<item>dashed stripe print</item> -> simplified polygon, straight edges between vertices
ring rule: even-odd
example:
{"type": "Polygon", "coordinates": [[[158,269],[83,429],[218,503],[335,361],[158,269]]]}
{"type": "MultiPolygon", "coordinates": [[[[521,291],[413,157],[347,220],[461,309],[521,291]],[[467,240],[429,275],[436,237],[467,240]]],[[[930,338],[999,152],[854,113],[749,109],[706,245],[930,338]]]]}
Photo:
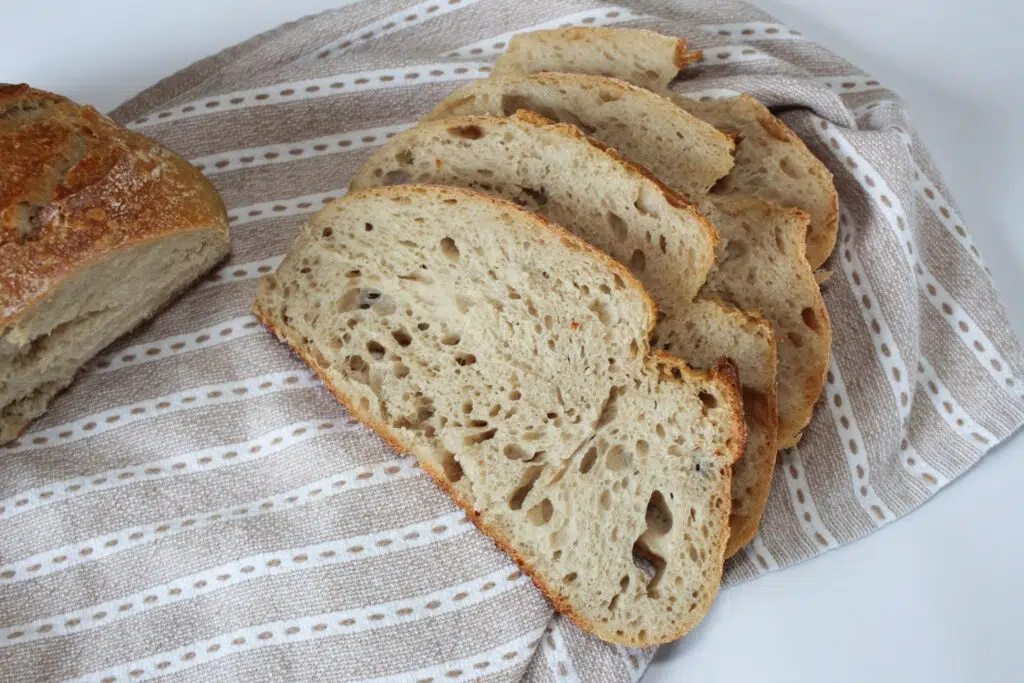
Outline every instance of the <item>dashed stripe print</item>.
{"type": "Polygon", "coordinates": [[[826,87],[835,92],[842,94],[851,94],[885,89],[883,85],[876,79],[863,74],[854,74],[854,75],[819,77],[817,80],[826,87]]]}
{"type": "Polygon", "coordinates": [[[462,610],[529,584],[529,580],[514,567],[505,567],[478,578],[415,597],[358,608],[254,625],[195,642],[142,659],[71,680],[80,683],[118,683],[122,681],[143,681],[187,670],[222,658],[257,649],[366,632],[436,617],[462,610]]]}
{"type": "Polygon", "coordinates": [[[754,566],[758,573],[764,573],[778,569],[780,566],[768,548],[759,532],[750,543],[747,544],[743,549],[748,558],[754,566]]]}
{"type": "Polygon", "coordinates": [[[457,512],[433,519],[375,533],[328,541],[311,545],[252,555],[138,591],[134,593],[72,611],[0,629],[0,648],[86,632],[92,629],[106,626],[151,610],[202,597],[254,580],[278,576],[294,572],[335,566],[427,546],[440,541],[453,538],[473,528],[463,512],[457,512]]]}
{"type": "Polygon", "coordinates": [[[275,271],[283,260],[283,255],[251,262],[236,264],[232,264],[212,273],[197,289],[214,287],[258,278],[275,271]]]}
{"type": "Polygon", "coordinates": [[[720,36],[752,41],[771,40],[804,40],[803,35],[799,31],[791,29],[781,24],[768,22],[756,21],[757,22],[710,24],[705,24],[698,27],[702,31],[720,36]]]}
{"type": "Polygon", "coordinates": [[[23,513],[102,491],[107,491],[144,482],[162,481],[179,476],[207,472],[234,465],[252,462],[325,435],[357,428],[354,422],[326,419],[296,422],[272,430],[252,439],[203,449],[137,465],[89,474],[53,482],[14,494],[0,501],[0,520],[8,519],[23,513]]]}
{"type": "Polygon", "coordinates": [[[236,170],[289,162],[378,146],[383,144],[391,137],[414,126],[416,122],[409,122],[360,130],[348,131],[337,134],[291,143],[241,149],[195,158],[190,161],[208,176],[236,170]]]}
{"type": "Polygon", "coordinates": [[[270,218],[305,214],[315,212],[332,201],[345,195],[347,190],[344,188],[325,192],[306,195],[285,199],[275,200],[229,209],[228,218],[231,228],[270,218]]]}
{"type": "Polygon", "coordinates": [[[985,451],[998,441],[994,435],[976,421],[959,405],[927,359],[921,356],[917,368],[917,379],[923,391],[929,398],[940,416],[962,437],[978,449],[985,451]]]}
{"type": "Polygon", "coordinates": [[[853,412],[846,386],[837,364],[834,359],[830,363],[825,389],[825,398],[847,461],[852,486],[855,492],[855,499],[874,524],[880,526],[894,519],[895,515],[876,493],[871,483],[870,469],[867,458],[866,445],[857,419],[853,412]]]}
{"type": "Polygon", "coordinates": [[[52,574],[90,562],[95,562],[119,553],[177,535],[219,524],[251,519],[263,515],[282,512],[325,500],[349,491],[423,475],[412,458],[401,458],[373,466],[354,468],[275,495],[215,510],[207,511],[132,527],[46,551],[0,566],[0,585],[17,583],[52,574]]]}
{"type": "Polygon", "coordinates": [[[561,619],[553,618],[549,626],[548,632],[542,640],[541,648],[548,669],[555,680],[570,683],[579,683],[580,679],[577,673],[560,628],[561,619]]]}
{"type": "Polygon", "coordinates": [[[158,397],[132,404],[120,406],[89,415],[77,420],[27,434],[23,437],[10,443],[5,447],[8,454],[32,451],[75,442],[156,417],[187,410],[231,403],[255,397],[279,392],[306,389],[320,385],[320,381],[308,370],[293,372],[278,372],[238,381],[207,385],[158,397]]]}
{"type": "Polygon", "coordinates": [[[465,45],[447,54],[448,58],[484,58],[496,56],[504,52],[511,38],[516,34],[540,30],[563,28],[574,26],[607,26],[645,18],[647,15],[637,14],[627,8],[616,6],[610,6],[592,10],[578,12],[530,26],[510,31],[465,45]]]}
{"type": "Polygon", "coordinates": [[[823,524],[811,494],[811,488],[807,482],[799,446],[779,452],[778,459],[780,473],[774,479],[777,486],[780,479],[784,482],[799,525],[803,532],[817,547],[819,552],[839,546],[838,542],[829,530],[823,524]]]}
{"type": "Polygon", "coordinates": [[[181,355],[231,342],[238,339],[263,333],[263,328],[253,316],[246,315],[187,333],[164,338],[151,342],[127,347],[119,351],[99,356],[93,363],[93,372],[100,374],[181,355]]]}
{"type": "Polygon", "coordinates": [[[340,56],[352,48],[360,44],[379,39],[422,24],[425,22],[474,4],[480,0],[426,0],[359,28],[347,34],[342,38],[311,53],[305,59],[321,59],[340,56]]]}
{"type": "Polygon", "coordinates": [[[920,456],[910,444],[908,430],[910,413],[914,396],[911,386],[910,370],[904,360],[890,328],[878,305],[879,300],[872,287],[855,248],[852,247],[852,238],[855,233],[855,227],[848,213],[840,205],[840,244],[846,245],[850,258],[838,259],[851,290],[858,302],[865,324],[871,335],[876,354],[886,380],[892,391],[896,408],[900,418],[902,434],[902,443],[898,457],[904,470],[931,490],[943,485],[946,479],[920,456]]]}
{"type": "MultiPolygon", "coordinates": [[[[943,318],[977,359],[980,364],[1004,390],[1015,396],[1021,395],[1016,380],[1009,371],[1009,365],[973,319],[951,295],[916,254],[911,235],[907,232],[906,213],[898,196],[892,192],[884,178],[853,147],[841,132],[827,121],[821,121],[815,129],[816,134],[840,160],[845,159],[852,175],[868,196],[872,198],[892,229],[907,262],[916,274],[917,287],[925,293],[925,299],[941,313],[943,318]]],[[[842,248],[840,256],[849,260],[849,246],[842,248]]]]}
{"type": "Polygon", "coordinates": [[[358,683],[408,683],[412,681],[442,681],[454,683],[473,680],[485,676],[491,676],[516,667],[525,667],[531,658],[545,631],[544,627],[530,631],[508,642],[471,656],[415,670],[372,679],[361,679],[358,683]]]}
{"type": "Polygon", "coordinates": [[[705,49],[703,63],[712,65],[719,64],[729,64],[763,60],[775,59],[774,57],[759,50],[749,45],[727,45],[717,46],[705,49]]]}
{"type": "Polygon", "coordinates": [[[321,78],[283,83],[249,90],[235,91],[198,100],[139,118],[125,126],[139,131],[154,125],[202,116],[208,114],[333,96],[343,93],[374,91],[425,83],[442,83],[486,77],[491,68],[489,64],[480,62],[446,62],[422,64],[398,69],[383,69],[340,74],[321,78]]]}

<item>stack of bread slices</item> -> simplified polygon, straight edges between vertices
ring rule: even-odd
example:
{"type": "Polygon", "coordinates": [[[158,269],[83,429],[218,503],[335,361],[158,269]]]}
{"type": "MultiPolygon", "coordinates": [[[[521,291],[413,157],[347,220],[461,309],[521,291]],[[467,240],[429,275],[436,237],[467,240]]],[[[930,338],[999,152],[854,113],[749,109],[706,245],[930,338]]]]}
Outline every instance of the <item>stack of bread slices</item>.
{"type": "Polygon", "coordinates": [[[610,642],[641,647],[677,639],[699,624],[718,590],[724,561],[755,537],[767,499],[777,451],[795,445],[810,420],[826,374],[832,334],[816,273],[835,245],[838,200],[829,173],[793,133],[750,96],[696,102],[668,92],[668,84],[682,68],[700,58],[679,40],[639,30],[575,28],[516,35],[490,76],[452,93],[415,127],[388,140],[353,177],[348,195],[321,211],[306,225],[279,269],[262,281],[255,314],[312,367],[349,411],[419,463],[579,626],[610,642]]]}

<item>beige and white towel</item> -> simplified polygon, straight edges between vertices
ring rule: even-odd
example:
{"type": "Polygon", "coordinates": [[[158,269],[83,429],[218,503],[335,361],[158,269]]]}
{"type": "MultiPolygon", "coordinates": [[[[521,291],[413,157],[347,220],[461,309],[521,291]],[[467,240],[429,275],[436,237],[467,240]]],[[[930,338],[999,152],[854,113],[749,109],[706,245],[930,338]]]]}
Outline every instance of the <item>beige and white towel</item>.
{"type": "Polygon", "coordinates": [[[373,0],[291,23],[187,68],[115,110],[115,119],[170,146],[206,170],[230,208],[234,251],[230,261],[165,312],[95,360],[29,433],[0,453],[0,681],[75,679],[94,681],[190,680],[627,681],[640,677],[652,653],[602,645],[557,616],[529,581],[415,467],[349,418],[304,368],[248,314],[259,276],[274,269],[304,219],[342,191],[361,160],[390,135],[407,127],[455,87],[483,76],[514,32],[572,24],[646,27],[687,38],[707,56],[674,87],[712,97],[747,91],[774,107],[833,170],[841,199],[841,232],[825,291],[837,339],[825,395],[800,447],[781,455],[762,533],[728,565],[724,582],[732,585],[853,541],[915,509],[1024,422],[1024,358],[964,222],[895,94],[867,74],[747,4],[709,0],[521,3],[513,0],[373,0]]]}

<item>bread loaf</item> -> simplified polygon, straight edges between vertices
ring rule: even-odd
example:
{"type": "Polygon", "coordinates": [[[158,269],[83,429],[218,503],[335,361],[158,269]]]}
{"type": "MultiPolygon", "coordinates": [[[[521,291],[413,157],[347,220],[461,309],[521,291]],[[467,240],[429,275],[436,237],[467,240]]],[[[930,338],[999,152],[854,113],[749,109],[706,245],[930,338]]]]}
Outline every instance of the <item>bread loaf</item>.
{"type": "Polygon", "coordinates": [[[572,27],[523,33],[513,36],[505,53],[496,60],[493,73],[500,74],[557,71],[588,73],[618,78],[651,90],[664,91],[681,69],[702,59],[702,52],[686,50],[686,41],[645,30],[635,29],[588,27],[572,27]]]}
{"type": "Polygon", "coordinates": [[[702,618],[718,588],[728,528],[730,467],[742,446],[742,420],[734,375],[727,367],[700,374],[667,356],[650,354],[647,335],[654,324],[654,304],[627,270],[567,232],[509,202],[462,189],[411,185],[357,191],[323,209],[305,226],[276,273],[262,279],[254,313],[309,364],[348,410],[397,448],[410,453],[471,518],[521,565],[557,607],[583,628],[610,642],[646,646],[681,637],[702,618]]]}
{"type": "Polygon", "coordinates": [[[79,106],[63,97],[22,85],[0,86],[0,380],[0,444],[15,439],[92,356],[170,301],[176,294],[227,254],[229,247],[227,219],[221,199],[202,175],[186,161],[147,139],[120,128],[91,108],[79,106]]]}

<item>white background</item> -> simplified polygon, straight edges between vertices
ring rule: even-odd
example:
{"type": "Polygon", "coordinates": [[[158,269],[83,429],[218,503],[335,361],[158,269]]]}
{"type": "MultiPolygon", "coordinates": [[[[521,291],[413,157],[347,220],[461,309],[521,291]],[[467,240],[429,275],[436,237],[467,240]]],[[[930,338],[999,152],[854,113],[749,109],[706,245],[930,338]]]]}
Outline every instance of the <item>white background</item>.
{"type": "MultiPolygon", "coordinates": [[[[1024,537],[1021,532],[1024,509],[1024,437],[1019,435],[921,509],[858,543],[723,593],[705,623],[685,641],[663,649],[644,681],[796,683],[933,682],[1007,683],[1024,681],[1024,537]]],[[[1003,293],[1018,334],[1024,329],[1024,210],[1024,77],[1024,4],[993,0],[757,0],[760,5],[788,25],[841,54],[903,95],[924,140],[933,152],[1003,293]]],[[[144,87],[202,57],[283,22],[339,4],[339,0],[0,0],[0,82],[27,82],[108,110],[144,87]]]]}

